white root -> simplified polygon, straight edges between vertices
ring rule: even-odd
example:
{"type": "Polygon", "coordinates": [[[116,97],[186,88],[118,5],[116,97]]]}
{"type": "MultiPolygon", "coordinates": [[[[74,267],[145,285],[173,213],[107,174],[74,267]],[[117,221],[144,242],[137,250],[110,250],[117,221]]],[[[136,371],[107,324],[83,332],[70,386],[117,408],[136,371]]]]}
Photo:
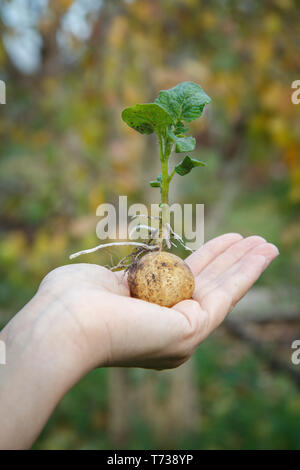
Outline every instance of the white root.
{"type": "Polygon", "coordinates": [[[85,250],[80,251],[69,256],[70,259],[73,259],[83,254],[88,254],[104,248],[116,246],[134,246],[143,248],[146,250],[154,251],[159,249],[159,246],[155,245],[148,245],[143,243],[135,242],[112,242],[114,243],[101,244],[93,248],[85,250]]]}
{"type": "Polygon", "coordinates": [[[172,235],[174,239],[178,241],[187,251],[193,252],[193,250],[187,246],[185,244],[182,238],[182,237],[175,232],[170,225],[171,224],[166,224],[166,227],[169,233],[170,234],[172,235]]]}
{"type": "Polygon", "coordinates": [[[163,239],[166,243],[168,249],[172,248],[171,247],[170,233],[166,223],[165,227],[165,231],[164,229],[162,236],[163,239]]]}
{"type": "MultiPolygon", "coordinates": [[[[181,236],[175,232],[172,228],[170,224],[166,223],[164,227],[162,238],[166,243],[168,250],[172,246],[177,247],[177,246],[171,239],[171,237],[182,245],[185,250],[192,252],[195,252],[185,244],[181,236]]],[[[139,227],[149,229],[153,235],[154,239],[158,232],[158,229],[154,229],[154,227],[149,226],[140,224],[133,228],[133,229],[130,234],[129,238],[131,238],[132,233],[139,227]]],[[[137,215],[131,216],[131,220],[132,219],[143,217],[152,220],[161,220],[161,217],[151,216],[143,214],[141,214],[137,215]]]]}
{"type": "Polygon", "coordinates": [[[157,235],[158,231],[159,230],[151,226],[140,224],[136,225],[138,226],[133,227],[129,234],[129,238],[131,239],[133,233],[139,229],[145,229],[151,232],[153,238],[157,235]]]}
{"type": "Polygon", "coordinates": [[[145,218],[153,220],[161,220],[161,217],[155,216],[151,216],[144,214],[139,214],[135,215],[129,217],[133,220],[137,218],[145,218]]]}

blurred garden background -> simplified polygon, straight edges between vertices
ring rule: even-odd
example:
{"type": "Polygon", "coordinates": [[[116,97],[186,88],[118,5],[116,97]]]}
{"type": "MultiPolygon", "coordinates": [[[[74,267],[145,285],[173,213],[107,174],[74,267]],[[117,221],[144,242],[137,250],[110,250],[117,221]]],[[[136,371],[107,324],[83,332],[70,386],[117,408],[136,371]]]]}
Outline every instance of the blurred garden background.
{"type": "MultiPolygon", "coordinates": [[[[34,294],[43,276],[53,268],[69,262],[69,253],[96,245],[96,207],[103,202],[117,204],[119,195],[127,194],[130,202],[152,203],[158,201],[158,190],[150,188],[148,182],[156,177],[159,161],[154,138],[141,136],[125,125],[119,117],[123,108],[139,102],[153,101],[160,89],[169,88],[186,79],[199,83],[212,99],[203,117],[191,127],[197,138],[197,149],[191,155],[207,162],[207,167],[196,170],[178,184],[178,176],[171,195],[172,202],[205,204],[205,239],[229,231],[248,235],[259,234],[279,247],[280,255],[221,328],[202,344],[191,362],[175,371],[157,372],[138,370],[95,370],[74,387],[60,403],[35,445],[35,449],[176,448],[215,449],[300,449],[300,367],[291,363],[292,342],[300,337],[300,106],[291,103],[292,82],[300,77],[300,0],[238,1],[228,0],[28,0],[0,0],[0,79],[6,82],[6,105],[0,105],[0,325],[4,325],[34,294]]],[[[79,261],[107,264],[112,253],[116,260],[121,251],[90,255],[79,261]]]]}

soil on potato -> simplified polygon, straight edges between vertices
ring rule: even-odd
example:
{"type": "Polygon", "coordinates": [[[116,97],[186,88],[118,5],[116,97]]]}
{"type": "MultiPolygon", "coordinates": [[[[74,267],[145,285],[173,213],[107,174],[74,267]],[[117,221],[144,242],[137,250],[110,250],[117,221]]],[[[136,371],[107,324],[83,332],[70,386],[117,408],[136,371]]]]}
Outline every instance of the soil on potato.
{"type": "Polygon", "coordinates": [[[132,264],[128,271],[128,282],[131,294],[134,297],[163,306],[170,307],[183,300],[192,298],[195,286],[194,277],[189,267],[182,259],[175,255],[167,252],[156,252],[154,253],[149,253],[141,258],[138,262],[132,264]]]}

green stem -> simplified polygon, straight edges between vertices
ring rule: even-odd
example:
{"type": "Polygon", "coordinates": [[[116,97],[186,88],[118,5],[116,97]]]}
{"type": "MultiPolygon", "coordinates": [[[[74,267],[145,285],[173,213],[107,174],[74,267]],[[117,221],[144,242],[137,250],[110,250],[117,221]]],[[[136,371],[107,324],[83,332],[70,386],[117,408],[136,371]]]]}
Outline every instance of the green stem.
{"type": "Polygon", "coordinates": [[[168,204],[169,200],[169,181],[168,164],[168,160],[162,160],[161,163],[162,174],[161,187],[161,204],[168,204]]]}
{"type": "Polygon", "coordinates": [[[167,137],[159,136],[160,152],[160,156],[162,173],[161,186],[161,203],[162,215],[160,231],[161,243],[161,247],[163,243],[165,226],[169,223],[169,185],[171,180],[168,169],[168,162],[171,152],[172,148],[172,144],[168,141],[167,137]]]}

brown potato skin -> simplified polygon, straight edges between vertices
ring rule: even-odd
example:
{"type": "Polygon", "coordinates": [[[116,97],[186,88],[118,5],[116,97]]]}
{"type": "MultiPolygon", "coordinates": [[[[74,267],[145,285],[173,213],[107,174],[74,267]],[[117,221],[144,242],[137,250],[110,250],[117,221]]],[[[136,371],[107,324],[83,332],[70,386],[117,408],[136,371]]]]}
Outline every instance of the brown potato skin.
{"type": "Polygon", "coordinates": [[[195,286],[194,277],[189,267],[182,259],[175,255],[167,252],[162,251],[149,253],[142,257],[138,262],[131,265],[128,271],[128,283],[130,290],[131,296],[166,307],[170,307],[183,300],[192,298],[195,286]]]}

